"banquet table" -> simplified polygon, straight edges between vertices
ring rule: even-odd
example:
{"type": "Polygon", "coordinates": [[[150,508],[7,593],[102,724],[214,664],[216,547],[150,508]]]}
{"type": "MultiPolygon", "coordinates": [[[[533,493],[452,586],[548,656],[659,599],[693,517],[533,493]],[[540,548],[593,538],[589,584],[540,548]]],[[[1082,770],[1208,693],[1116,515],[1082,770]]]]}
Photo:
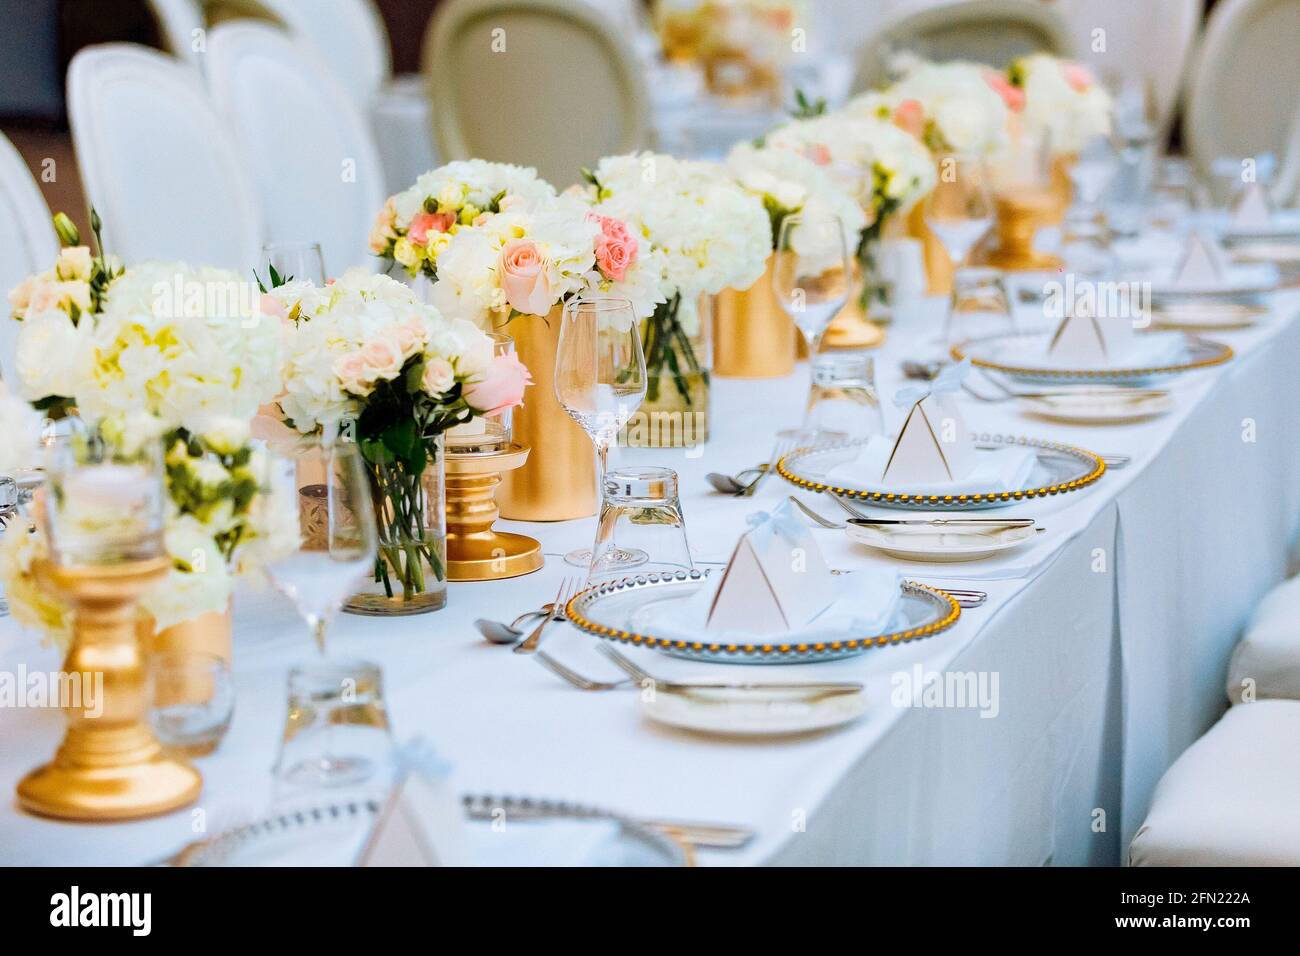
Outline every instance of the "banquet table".
{"type": "MultiPolygon", "coordinates": [[[[704,865],[803,864],[1121,864],[1160,774],[1224,711],[1226,662],[1246,616],[1262,593],[1284,576],[1300,513],[1300,424],[1294,390],[1300,347],[1300,291],[1283,290],[1266,320],[1251,329],[1212,333],[1236,351],[1232,362],[1172,379],[1174,411],[1139,424],[1083,427],[1030,419],[1010,404],[963,400],[963,413],[975,431],[1045,437],[1133,459],[1084,491],[1013,504],[1005,514],[1035,517],[1046,532],[1003,557],[949,566],[899,562],[849,542],[841,531],[814,531],[830,565],[843,568],[890,567],[912,580],[988,591],[987,603],[964,611],[952,630],[834,662],[763,667],[692,663],[638,648],[627,650],[658,677],[851,679],[865,683],[869,707],[862,719],[829,733],[766,739],[719,738],[664,728],[642,717],[635,691],[578,692],[529,659],[483,641],[471,625],[476,617],[504,619],[549,600],[570,570],[558,556],[591,540],[594,520],[506,526],[540,538],[548,559],[541,572],[514,580],[450,585],[449,606],[434,614],[386,619],[341,615],[330,634],[333,652],[380,662],[396,737],[426,737],[449,762],[461,791],[568,799],[643,816],[731,822],[754,827],[757,836],[741,850],[699,852],[704,865]],[[904,677],[932,672],[980,675],[996,693],[987,707],[919,707],[894,704],[891,693],[904,677]]],[[[235,600],[235,719],[219,751],[196,761],[206,780],[197,808],[138,822],[89,826],[28,816],[10,799],[0,811],[0,863],[133,865],[163,857],[195,837],[198,819],[207,833],[256,817],[273,799],[271,772],[285,716],[285,671],[314,653],[308,633],[288,604],[273,593],[241,590],[235,600]]],[[[808,378],[803,364],[789,378],[769,381],[715,380],[710,442],[695,449],[622,449],[621,461],[670,465],[679,472],[691,547],[698,561],[724,561],[753,511],[773,509],[795,489],[774,477],[751,499],[726,499],[707,490],[706,471],[735,472],[766,457],[774,431],[797,423],[808,378]]],[[[54,752],[64,721],[55,709],[12,709],[2,716],[0,779],[8,787],[54,752]]],[[[897,320],[875,362],[880,392],[889,397],[902,381],[898,364],[931,338],[941,303],[931,300],[897,320]]],[[[58,654],[0,619],[0,669],[58,669],[58,654]]],[[[546,650],[593,677],[613,676],[589,638],[562,624],[546,640],[546,650]]],[[[832,503],[804,494],[810,505],[832,515],[832,503]]]]}

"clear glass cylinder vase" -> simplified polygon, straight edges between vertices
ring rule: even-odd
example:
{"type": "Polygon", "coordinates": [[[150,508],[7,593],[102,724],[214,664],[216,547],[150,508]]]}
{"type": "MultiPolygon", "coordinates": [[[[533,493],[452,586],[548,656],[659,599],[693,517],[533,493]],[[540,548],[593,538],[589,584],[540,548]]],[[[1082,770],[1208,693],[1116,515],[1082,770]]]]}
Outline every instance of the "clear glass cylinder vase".
{"type": "Polygon", "coordinates": [[[642,342],[647,368],[647,391],[643,402],[626,426],[624,444],[629,447],[693,447],[704,443],[708,439],[710,382],[712,363],[712,326],[713,296],[703,295],[689,302],[676,295],[642,322],[642,342]]]}
{"type": "Polygon", "coordinates": [[[366,463],[378,534],[378,552],[372,579],[344,605],[348,612],[380,616],[424,613],[442,608],[446,602],[446,545],[443,435],[426,443],[426,463],[417,475],[402,462],[366,463]]]}

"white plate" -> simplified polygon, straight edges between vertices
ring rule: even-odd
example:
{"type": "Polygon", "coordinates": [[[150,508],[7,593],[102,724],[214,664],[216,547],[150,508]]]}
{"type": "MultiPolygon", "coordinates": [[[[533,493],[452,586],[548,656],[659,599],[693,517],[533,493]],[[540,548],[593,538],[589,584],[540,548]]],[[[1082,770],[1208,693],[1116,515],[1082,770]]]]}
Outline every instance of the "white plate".
{"type": "Polygon", "coordinates": [[[1033,527],[1014,527],[981,529],[953,526],[930,528],[914,526],[864,526],[850,524],[846,530],[850,539],[896,557],[910,560],[934,562],[955,562],[976,560],[1009,550],[1033,539],[1040,530],[1033,527]]]}
{"type": "Polygon", "coordinates": [[[1166,413],[1174,407],[1173,397],[1167,392],[1155,391],[1134,394],[1119,390],[1110,391],[1097,389],[1045,398],[1019,398],[1018,402],[1024,411],[1049,420],[1075,424],[1117,424],[1139,421],[1166,413]]]}
{"type": "Polygon", "coordinates": [[[1231,252],[1234,261],[1241,263],[1252,263],[1269,262],[1279,264],[1289,264],[1300,262],[1300,237],[1294,237],[1289,241],[1260,240],[1241,243],[1232,247],[1231,252]]]}
{"type": "MultiPolygon", "coordinates": [[[[864,691],[810,699],[803,694],[765,690],[696,691],[686,694],[660,691],[651,695],[641,695],[641,708],[646,717],[658,723],[695,732],[729,736],[765,736],[809,733],[843,725],[860,718],[867,708],[867,699],[864,691]]],[[[715,680],[717,675],[712,675],[699,680],[715,680]]]]}
{"type": "Polygon", "coordinates": [[[1152,323],[1155,327],[1196,331],[1207,330],[1238,329],[1252,327],[1268,314],[1268,310],[1258,305],[1244,303],[1189,300],[1175,301],[1167,302],[1152,310],[1152,323]]]}
{"type": "Polygon", "coordinates": [[[1277,288],[1280,278],[1278,268],[1269,262],[1229,266],[1222,277],[1216,278],[1209,277],[1194,282],[1175,282],[1164,276],[1156,277],[1152,276],[1138,277],[1149,283],[1151,296],[1155,299],[1175,299],[1253,295],[1269,292],[1277,288]]]}

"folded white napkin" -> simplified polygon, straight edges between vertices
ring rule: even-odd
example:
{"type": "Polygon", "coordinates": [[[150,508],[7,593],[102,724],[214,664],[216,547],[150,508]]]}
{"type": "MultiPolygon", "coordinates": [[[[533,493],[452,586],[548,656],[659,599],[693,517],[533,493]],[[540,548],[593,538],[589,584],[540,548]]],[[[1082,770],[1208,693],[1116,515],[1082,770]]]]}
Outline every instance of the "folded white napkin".
{"type": "Polygon", "coordinates": [[[1015,447],[975,452],[975,468],[959,482],[938,482],[900,486],[880,479],[894,445],[894,438],[885,436],[875,436],[867,442],[855,460],[834,466],[827,474],[828,481],[848,486],[881,489],[898,488],[909,493],[926,494],[951,494],[959,486],[962,493],[983,493],[1021,488],[1028,481],[1036,462],[1036,455],[1031,449],[1015,447]]]}
{"type": "MultiPolygon", "coordinates": [[[[1185,353],[1185,339],[1181,332],[1147,332],[1132,337],[1123,350],[1115,355],[1110,355],[1101,363],[1086,368],[1109,369],[1119,369],[1156,367],[1171,364],[1181,360],[1185,353]]],[[[1037,362],[1045,369],[1080,369],[1079,363],[1068,356],[1055,355],[1045,352],[1037,362]]]]}
{"type": "Polygon", "coordinates": [[[833,579],[835,597],[829,606],[805,626],[782,635],[768,633],[757,635],[742,631],[706,630],[706,624],[722,574],[716,570],[698,591],[685,600],[655,604],[634,610],[629,616],[627,626],[631,630],[674,640],[727,644],[774,643],[805,643],[844,638],[850,634],[860,637],[886,633],[895,622],[901,599],[900,580],[894,571],[872,569],[836,575],[833,579]]]}

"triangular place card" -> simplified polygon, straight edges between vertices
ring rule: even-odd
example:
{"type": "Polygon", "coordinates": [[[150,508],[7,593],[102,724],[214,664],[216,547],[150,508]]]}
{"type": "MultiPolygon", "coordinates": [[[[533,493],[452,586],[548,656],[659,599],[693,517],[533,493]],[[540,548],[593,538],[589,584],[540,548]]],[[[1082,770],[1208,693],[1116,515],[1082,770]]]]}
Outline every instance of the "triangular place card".
{"type": "Polygon", "coordinates": [[[1247,184],[1237,199],[1233,207],[1230,220],[1230,228],[1237,230],[1257,230],[1271,226],[1273,210],[1266,189],[1258,181],[1247,184]]]}
{"type": "Polygon", "coordinates": [[[800,520],[789,513],[790,504],[783,503],[773,514],[761,516],[751,529],[741,536],[725,568],[709,609],[706,626],[709,631],[736,631],[761,635],[783,633],[804,628],[834,602],[836,593],[831,573],[811,532],[800,520]]]}
{"type": "Polygon", "coordinates": [[[1178,263],[1174,269],[1172,277],[1175,284],[1202,284],[1209,280],[1218,280],[1224,276],[1227,266],[1227,257],[1219,243],[1212,237],[1200,231],[1193,231],[1188,237],[1186,246],[1178,263]]]}
{"type": "Polygon", "coordinates": [[[417,740],[407,747],[399,758],[400,770],[395,784],[372,829],[369,838],[357,857],[357,865],[364,867],[425,867],[466,865],[464,809],[460,800],[449,786],[447,766],[435,757],[425,742],[417,740]]]}
{"type": "Polygon", "coordinates": [[[1120,361],[1132,348],[1135,338],[1131,320],[1111,317],[1104,318],[1077,312],[1065,317],[1057,328],[1048,346],[1048,352],[1053,358],[1086,368],[1099,366],[1120,361]]]}
{"type": "Polygon", "coordinates": [[[932,393],[916,401],[907,414],[881,476],[881,481],[899,485],[941,483],[958,481],[970,474],[975,465],[973,446],[969,432],[955,402],[946,395],[932,393]]]}

